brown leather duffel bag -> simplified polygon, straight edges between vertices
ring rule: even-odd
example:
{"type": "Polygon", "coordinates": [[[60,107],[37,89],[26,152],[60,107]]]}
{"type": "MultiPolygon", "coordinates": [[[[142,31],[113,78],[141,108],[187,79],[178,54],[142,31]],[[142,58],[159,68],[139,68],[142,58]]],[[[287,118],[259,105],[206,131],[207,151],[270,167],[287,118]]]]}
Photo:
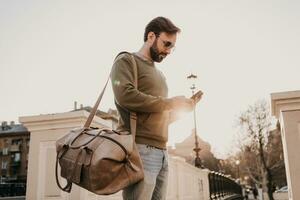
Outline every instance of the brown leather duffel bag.
{"type": "MultiPolygon", "coordinates": [[[[131,132],[120,132],[107,128],[91,128],[90,125],[100,103],[109,79],[108,79],[100,95],[83,128],[71,130],[68,134],[56,141],[57,158],[56,161],[56,179],[58,187],[64,191],[71,192],[72,182],[94,193],[101,195],[113,194],[121,190],[130,185],[142,180],[144,175],[141,160],[135,143],[136,123],[136,113],[130,113],[130,122],[131,132]],[[62,187],[58,179],[58,163],[60,164],[61,170],[61,176],[67,180],[66,186],[62,187]]],[[[137,87],[137,68],[136,63],[132,55],[131,55],[134,65],[135,87],[137,87]]]]}

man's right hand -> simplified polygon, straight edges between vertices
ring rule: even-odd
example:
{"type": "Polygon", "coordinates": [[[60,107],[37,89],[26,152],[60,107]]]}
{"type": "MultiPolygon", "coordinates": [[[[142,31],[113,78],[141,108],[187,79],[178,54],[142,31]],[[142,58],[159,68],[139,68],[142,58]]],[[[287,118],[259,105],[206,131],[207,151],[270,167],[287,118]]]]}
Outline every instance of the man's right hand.
{"type": "Polygon", "coordinates": [[[174,110],[181,110],[190,112],[191,111],[194,109],[195,104],[193,100],[189,98],[187,98],[184,96],[176,96],[171,98],[171,109],[174,110]]]}

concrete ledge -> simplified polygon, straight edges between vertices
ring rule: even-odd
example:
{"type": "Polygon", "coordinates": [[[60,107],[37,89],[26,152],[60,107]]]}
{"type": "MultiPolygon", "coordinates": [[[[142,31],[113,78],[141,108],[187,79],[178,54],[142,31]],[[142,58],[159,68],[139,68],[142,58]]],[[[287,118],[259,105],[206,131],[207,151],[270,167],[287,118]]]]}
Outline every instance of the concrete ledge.
{"type": "Polygon", "coordinates": [[[300,109],[300,91],[287,91],[289,92],[285,92],[273,93],[271,95],[271,99],[272,115],[275,115],[278,119],[281,111],[286,111],[291,110],[300,109]]]}
{"type": "MultiPolygon", "coordinates": [[[[29,129],[31,132],[36,131],[49,130],[65,128],[72,128],[76,127],[83,126],[90,113],[84,110],[79,110],[81,111],[67,112],[63,113],[49,114],[39,115],[33,116],[19,117],[19,121],[23,124],[25,124],[27,129],[29,129]]],[[[105,120],[97,116],[94,117],[94,118],[91,126],[95,126],[96,128],[100,123],[102,127],[103,126],[112,127],[112,122],[108,120],[105,120]]]]}

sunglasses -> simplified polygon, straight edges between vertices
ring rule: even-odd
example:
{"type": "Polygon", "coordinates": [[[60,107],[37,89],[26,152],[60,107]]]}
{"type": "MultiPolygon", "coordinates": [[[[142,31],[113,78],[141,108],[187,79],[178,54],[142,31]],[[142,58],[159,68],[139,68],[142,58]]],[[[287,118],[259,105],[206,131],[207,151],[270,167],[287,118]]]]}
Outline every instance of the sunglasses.
{"type": "Polygon", "coordinates": [[[172,42],[164,40],[159,37],[159,35],[156,37],[161,40],[163,44],[166,49],[174,49],[175,48],[175,44],[172,43],[172,42]]]}

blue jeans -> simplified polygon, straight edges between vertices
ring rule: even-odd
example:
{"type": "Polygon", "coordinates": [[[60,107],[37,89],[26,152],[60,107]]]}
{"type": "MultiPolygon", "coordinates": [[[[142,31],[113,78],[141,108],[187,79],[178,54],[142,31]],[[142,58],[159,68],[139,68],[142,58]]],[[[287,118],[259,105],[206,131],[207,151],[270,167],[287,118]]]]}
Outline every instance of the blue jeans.
{"type": "Polygon", "coordinates": [[[143,163],[144,171],[144,179],[141,181],[124,189],[122,194],[124,200],[165,200],[167,194],[168,172],[168,157],[167,150],[162,150],[149,146],[141,144],[137,144],[137,147],[140,153],[141,158],[143,163]]]}

